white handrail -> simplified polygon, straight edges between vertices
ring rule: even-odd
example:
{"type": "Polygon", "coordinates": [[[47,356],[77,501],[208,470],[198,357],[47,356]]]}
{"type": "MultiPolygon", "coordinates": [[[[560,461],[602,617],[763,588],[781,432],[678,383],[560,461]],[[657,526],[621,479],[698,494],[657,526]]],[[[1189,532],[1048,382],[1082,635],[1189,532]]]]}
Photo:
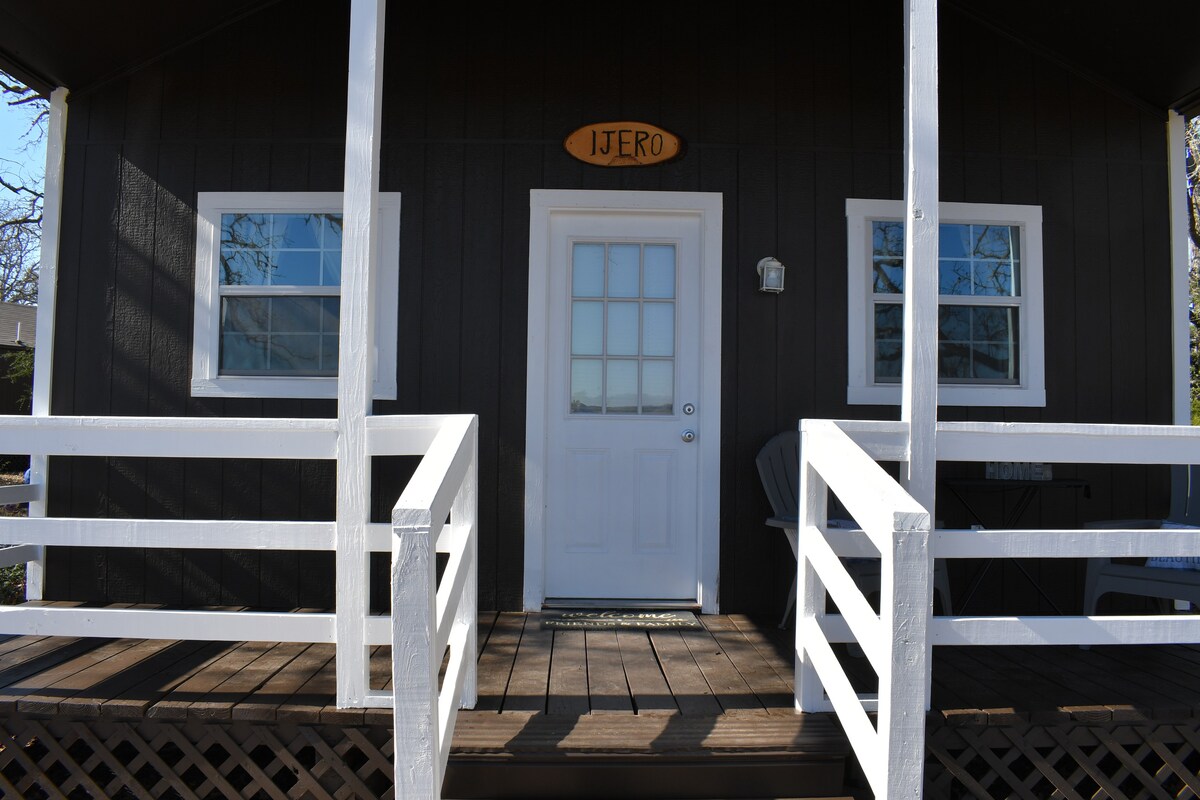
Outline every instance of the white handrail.
{"type": "MultiPolygon", "coordinates": [[[[928,705],[928,654],[931,646],[962,645],[1168,644],[1200,642],[1200,615],[1105,616],[931,617],[930,581],[933,558],[1187,556],[1200,555],[1200,531],[1173,529],[1002,530],[928,530],[928,519],[911,518],[911,498],[873,462],[907,460],[905,424],[885,421],[805,420],[801,424],[800,557],[798,561],[798,587],[796,700],[800,710],[836,710],[876,796],[919,796],[922,787],[910,785],[924,756],[923,711],[928,705]],[[854,694],[831,649],[830,642],[859,641],[879,676],[878,727],[864,724],[873,700],[854,694]],[[867,620],[861,596],[835,556],[871,556],[875,548],[882,563],[881,615],[867,620]],[[827,491],[830,487],[864,530],[829,529],[826,519],[827,491]],[[825,615],[825,581],[843,615],[825,615]]],[[[1113,464],[1200,464],[1200,427],[1183,426],[1034,423],[939,422],[936,447],[938,461],[1038,461],[1113,464]]]]}
{"type": "Polygon", "coordinates": [[[477,535],[477,417],[452,417],[445,422],[393,510],[392,607],[393,688],[395,792],[398,797],[439,799],[458,708],[472,708],[476,700],[477,599],[476,588],[477,535]],[[441,585],[437,586],[435,553],[441,550],[444,544],[450,557],[441,585]],[[444,682],[439,690],[438,676],[448,647],[450,655],[444,682]],[[440,535],[449,515],[450,536],[440,535]]]}
{"type": "Polygon", "coordinates": [[[916,502],[835,423],[808,419],[801,424],[799,529],[797,568],[796,705],[801,711],[835,710],[877,797],[899,797],[910,774],[921,772],[913,767],[913,741],[923,741],[928,654],[925,639],[932,600],[932,562],[929,555],[930,517],[916,502]],[[834,543],[827,539],[827,490],[832,489],[878,550],[881,562],[881,612],[877,617],[838,559],[834,543]],[[879,677],[879,693],[872,706],[878,713],[877,727],[867,717],[868,705],[855,691],[834,654],[824,630],[827,583],[846,623],[879,677]],[[914,635],[919,646],[911,646],[914,635]]]}

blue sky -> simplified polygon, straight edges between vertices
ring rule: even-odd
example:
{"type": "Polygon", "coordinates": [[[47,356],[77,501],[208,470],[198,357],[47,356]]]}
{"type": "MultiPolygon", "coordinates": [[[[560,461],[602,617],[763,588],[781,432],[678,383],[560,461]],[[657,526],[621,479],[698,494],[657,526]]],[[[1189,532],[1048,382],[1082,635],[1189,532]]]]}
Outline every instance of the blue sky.
{"type": "Polygon", "coordinates": [[[44,145],[40,144],[35,148],[25,148],[26,141],[22,138],[29,126],[29,112],[24,108],[13,108],[0,101],[0,163],[0,170],[7,175],[15,172],[20,174],[27,180],[35,180],[40,182],[44,168],[44,145]]]}

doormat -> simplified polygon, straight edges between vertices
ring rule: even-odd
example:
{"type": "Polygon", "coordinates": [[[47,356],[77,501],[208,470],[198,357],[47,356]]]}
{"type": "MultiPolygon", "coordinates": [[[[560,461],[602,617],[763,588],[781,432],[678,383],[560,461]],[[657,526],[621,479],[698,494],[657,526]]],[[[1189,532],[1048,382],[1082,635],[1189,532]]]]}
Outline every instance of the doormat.
{"type": "Polygon", "coordinates": [[[542,629],[568,630],[573,629],[598,630],[674,630],[703,629],[701,624],[692,611],[660,610],[614,610],[580,609],[549,612],[543,612],[541,622],[542,629]]]}

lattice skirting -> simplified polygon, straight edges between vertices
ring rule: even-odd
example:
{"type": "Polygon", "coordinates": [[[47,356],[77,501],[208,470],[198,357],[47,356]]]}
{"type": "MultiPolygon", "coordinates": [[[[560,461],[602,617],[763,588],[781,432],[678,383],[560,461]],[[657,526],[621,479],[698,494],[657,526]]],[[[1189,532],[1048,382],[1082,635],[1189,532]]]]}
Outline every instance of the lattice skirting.
{"type": "Polygon", "coordinates": [[[9,715],[0,720],[0,795],[6,798],[185,798],[189,800],[225,800],[229,798],[315,798],[389,798],[393,796],[392,739],[390,728],[234,722],[213,723],[91,719],[44,718],[9,715]]]}
{"type": "Polygon", "coordinates": [[[926,800],[1013,798],[1111,798],[1115,800],[1142,798],[1200,798],[1200,722],[1190,720],[1180,724],[1070,724],[1016,727],[994,726],[932,726],[927,734],[926,800]]]}

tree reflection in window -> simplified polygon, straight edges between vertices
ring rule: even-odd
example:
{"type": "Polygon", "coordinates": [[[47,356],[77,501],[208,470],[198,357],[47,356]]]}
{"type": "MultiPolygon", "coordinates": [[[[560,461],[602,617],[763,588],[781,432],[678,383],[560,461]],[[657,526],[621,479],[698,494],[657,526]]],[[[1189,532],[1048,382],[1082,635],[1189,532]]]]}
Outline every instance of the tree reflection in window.
{"type": "Polygon", "coordinates": [[[335,286],[340,284],[340,272],[342,229],[342,215],[322,213],[227,213],[221,215],[221,270],[220,281],[222,285],[262,285],[335,286]]]}
{"type": "Polygon", "coordinates": [[[227,213],[221,215],[220,282],[221,291],[219,373],[226,375],[280,375],[336,376],[337,366],[342,230],[342,215],[331,213],[227,213]]]}
{"type": "MultiPolygon", "coordinates": [[[[946,383],[1018,383],[1020,379],[1019,350],[1020,322],[1020,230],[1019,226],[979,223],[946,223],[939,226],[939,326],[938,365],[939,379],[946,383]]],[[[874,381],[889,384],[900,381],[903,349],[903,307],[901,303],[904,284],[904,223],[899,221],[873,221],[872,226],[872,281],[874,300],[874,381]]]]}

